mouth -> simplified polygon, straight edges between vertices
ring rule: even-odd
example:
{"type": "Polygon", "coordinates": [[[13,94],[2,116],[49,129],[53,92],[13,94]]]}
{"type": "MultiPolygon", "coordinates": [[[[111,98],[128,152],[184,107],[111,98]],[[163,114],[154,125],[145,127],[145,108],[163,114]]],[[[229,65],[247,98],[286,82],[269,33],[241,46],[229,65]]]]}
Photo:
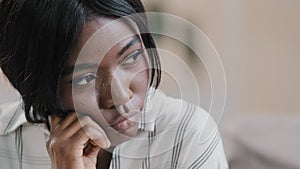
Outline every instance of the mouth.
{"type": "Polygon", "coordinates": [[[121,133],[122,133],[128,130],[136,124],[138,120],[139,114],[139,112],[135,112],[135,113],[128,117],[123,117],[125,116],[120,115],[120,118],[119,118],[109,126],[113,127],[112,128],[121,133]]]}

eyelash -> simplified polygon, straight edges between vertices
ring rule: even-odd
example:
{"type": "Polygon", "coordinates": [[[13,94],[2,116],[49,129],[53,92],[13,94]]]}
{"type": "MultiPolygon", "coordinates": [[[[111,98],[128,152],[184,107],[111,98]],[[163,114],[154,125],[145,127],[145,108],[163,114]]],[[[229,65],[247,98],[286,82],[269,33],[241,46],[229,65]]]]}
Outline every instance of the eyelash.
{"type": "Polygon", "coordinates": [[[143,49],[139,49],[135,51],[130,54],[121,62],[121,66],[129,65],[131,64],[135,64],[139,56],[143,53],[144,53],[145,50],[143,49]],[[130,59],[133,59],[133,61],[130,61],[130,59]],[[128,62],[129,61],[131,62],[128,62]]]}
{"type": "MultiPolygon", "coordinates": [[[[81,77],[76,78],[70,82],[74,87],[79,87],[84,86],[90,84],[93,80],[97,78],[98,77],[94,74],[90,73],[90,74],[85,75],[81,77]],[[80,84],[85,80],[84,84],[80,84]]],[[[140,49],[135,51],[130,54],[122,61],[121,66],[132,65],[136,63],[138,58],[145,50],[144,49],[140,49]],[[133,61],[127,62],[131,59],[133,59],[133,61]]]]}
{"type": "Polygon", "coordinates": [[[95,78],[96,80],[96,75],[92,74],[88,74],[81,77],[77,78],[76,78],[71,82],[72,84],[72,86],[77,87],[84,86],[90,84],[95,78]],[[79,84],[83,82],[86,83],[87,84],[79,84]],[[84,81],[85,79],[85,82],[84,81]]]}

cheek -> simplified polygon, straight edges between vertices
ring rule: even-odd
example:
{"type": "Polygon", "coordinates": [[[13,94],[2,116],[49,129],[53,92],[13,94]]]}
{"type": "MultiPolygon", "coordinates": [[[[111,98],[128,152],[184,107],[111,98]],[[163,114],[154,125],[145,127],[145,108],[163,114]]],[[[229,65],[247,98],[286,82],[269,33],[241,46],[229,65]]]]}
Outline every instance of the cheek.
{"type": "Polygon", "coordinates": [[[141,96],[139,97],[143,97],[140,99],[143,99],[145,97],[148,86],[148,72],[147,70],[143,70],[143,71],[138,72],[140,73],[135,74],[130,83],[130,88],[135,94],[141,96]]]}
{"type": "Polygon", "coordinates": [[[74,98],[73,96],[74,107],[76,111],[77,112],[79,113],[90,114],[96,110],[98,110],[97,107],[96,97],[95,94],[94,90],[84,90],[86,91],[78,94],[76,93],[73,94],[74,98]]]}
{"type": "Polygon", "coordinates": [[[130,83],[130,89],[132,89],[134,91],[143,92],[144,94],[147,90],[149,83],[149,68],[148,63],[146,57],[147,56],[143,56],[141,64],[137,67],[133,74],[131,78],[132,79],[130,83]]]}
{"type": "Polygon", "coordinates": [[[60,87],[59,90],[59,98],[58,98],[60,103],[61,103],[63,109],[66,110],[74,110],[74,108],[72,96],[72,89],[71,89],[68,87],[60,87]]]}
{"type": "Polygon", "coordinates": [[[87,114],[92,115],[94,111],[95,112],[99,111],[95,94],[95,90],[94,86],[92,86],[81,91],[82,90],[73,90],[73,93],[71,87],[67,89],[61,90],[60,91],[60,100],[62,105],[65,110],[73,110],[78,113],[87,114]]]}

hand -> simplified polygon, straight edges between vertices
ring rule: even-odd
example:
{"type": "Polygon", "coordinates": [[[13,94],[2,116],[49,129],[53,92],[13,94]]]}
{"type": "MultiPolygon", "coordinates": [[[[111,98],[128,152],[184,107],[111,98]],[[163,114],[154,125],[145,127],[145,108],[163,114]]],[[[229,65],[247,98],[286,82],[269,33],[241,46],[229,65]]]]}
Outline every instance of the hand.
{"type": "Polygon", "coordinates": [[[50,135],[49,139],[46,144],[48,153],[50,157],[54,169],[95,169],[97,161],[97,155],[101,148],[106,148],[110,147],[110,142],[102,128],[88,116],[85,116],[78,118],[76,113],[71,113],[63,120],[56,116],[52,116],[49,118],[50,128],[50,135]]]}

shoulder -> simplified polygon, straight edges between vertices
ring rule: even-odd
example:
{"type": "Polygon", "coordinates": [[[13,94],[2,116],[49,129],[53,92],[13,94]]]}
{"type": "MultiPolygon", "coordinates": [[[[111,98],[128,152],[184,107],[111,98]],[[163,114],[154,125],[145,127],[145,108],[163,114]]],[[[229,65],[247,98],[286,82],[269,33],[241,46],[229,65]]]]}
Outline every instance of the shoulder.
{"type": "Polygon", "coordinates": [[[174,98],[166,96],[162,92],[158,91],[153,98],[152,105],[152,111],[147,112],[151,114],[156,114],[155,123],[156,130],[155,131],[156,138],[159,140],[165,140],[163,139],[172,140],[176,144],[182,141],[188,140],[189,144],[194,143],[198,145],[203,145],[210,142],[215,139],[220,140],[218,129],[218,126],[214,120],[207,111],[200,107],[196,105],[187,102],[181,99],[174,98]]]}
{"type": "MultiPolygon", "coordinates": [[[[165,157],[164,161],[167,161],[174,166],[185,168],[218,168],[217,166],[223,168],[227,168],[227,163],[223,149],[222,140],[219,132],[217,123],[212,118],[207,111],[196,105],[187,102],[181,99],[171,98],[159,93],[160,97],[156,97],[156,101],[160,108],[160,114],[156,120],[156,124],[157,130],[153,146],[159,147],[157,154],[170,154],[165,157]],[[167,153],[161,153],[163,152],[169,152],[167,153]]],[[[164,158],[162,155],[158,161],[164,158]]]]}
{"type": "Polygon", "coordinates": [[[27,122],[25,116],[25,114],[22,108],[22,102],[21,100],[19,101],[12,102],[1,104],[0,105],[0,135],[5,135],[12,132],[22,125],[23,124],[27,122]]]}
{"type": "Polygon", "coordinates": [[[196,133],[200,137],[203,142],[215,131],[217,130],[217,125],[206,110],[198,106],[177,98],[169,97],[164,94],[160,91],[158,91],[153,98],[152,107],[156,105],[157,116],[156,118],[158,130],[161,128],[166,129],[176,130],[175,128],[177,127],[177,130],[185,129],[185,132],[192,132],[194,136],[196,133]]]}

